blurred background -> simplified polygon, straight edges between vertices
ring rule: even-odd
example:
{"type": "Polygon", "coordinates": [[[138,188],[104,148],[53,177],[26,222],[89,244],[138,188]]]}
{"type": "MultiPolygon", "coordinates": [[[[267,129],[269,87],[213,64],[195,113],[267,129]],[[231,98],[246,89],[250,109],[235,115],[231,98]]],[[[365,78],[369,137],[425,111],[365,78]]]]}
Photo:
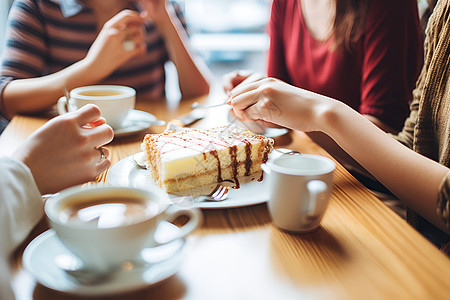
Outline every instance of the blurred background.
{"type": "MultiPolygon", "coordinates": [[[[250,69],[264,74],[266,70],[266,51],[269,45],[269,41],[266,31],[266,26],[269,19],[271,0],[175,0],[183,9],[189,29],[192,47],[203,58],[210,68],[214,76],[213,93],[221,88],[221,79],[223,75],[236,69],[250,69]]],[[[173,65],[167,64],[167,98],[177,100],[180,96],[176,81],[176,75],[173,65]]],[[[8,13],[12,0],[0,0],[0,54],[3,48],[5,27],[8,13]]]]}
{"type": "MultiPolygon", "coordinates": [[[[211,97],[222,92],[221,78],[224,74],[239,69],[247,69],[262,73],[266,73],[266,52],[269,46],[269,39],[267,33],[267,28],[272,0],[176,0],[184,10],[189,30],[191,44],[195,51],[202,57],[209,67],[214,77],[214,82],[211,92],[211,97]]],[[[167,95],[168,99],[175,99],[179,98],[176,82],[176,75],[173,71],[173,67],[169,63],[168,68],[167,95]]]]}
{"type": "MultiPolygon", "coordinates": [[[[212,72],[214,80],[211,93],[214,95],[221,92],[221,79],[223,75],[237,69],[247,69],[266,74],[266,51],[269,46],[269,39],[267,33],[267,25],[269,18],[272,0],[173,0],[181,6],[185,14],[192,46],[197,53],[204,59],[212,72]]],[[[166,65],[167,73],[167,98],[171,100],[179,99],[180,95],[176,81],[176,73],[174,67],[170,63],[166,65]]],[[[0,0],[0,54],[2,50],[7,16],[12,0],[0,0]]],[[[427,5],[427,0],[418,0],[419,13],[421,16],[427,5]]]]}

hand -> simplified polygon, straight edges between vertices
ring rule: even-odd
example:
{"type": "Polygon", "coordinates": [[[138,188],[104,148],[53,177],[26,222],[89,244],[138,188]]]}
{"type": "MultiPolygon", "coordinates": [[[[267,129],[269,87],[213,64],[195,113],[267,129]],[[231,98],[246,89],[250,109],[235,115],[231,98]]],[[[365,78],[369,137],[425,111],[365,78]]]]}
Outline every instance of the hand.
{"type": "Polygon", "coordinates": [[[227,95],[230,95],[231,90],[232,90],[241,83],[245,80],[252,74],[251,71],[239,70],[235,70],[235,71],[225,74],[222,79],[223,87],[227,95]]]}
{"type": "Polygon", "coordinates": [[[332,109],[335,100],[298,88],[273,78],[267,78],[254,82],[240,85],[231,91],[228,104],[231,104],[234,112],[237,117],[248,121],[256,121],[258,120],[279,125],[290,128],[303,131],[311,131],[322,130],[320,119],[327,110],[332,109]]]}
{"type": "Polygon", "coordinates": [[[157,25],[159,25],[166,20],[170,20],[169,13],[169,9],[172,13],[174,7],[170,6],[167,6],[167,0],[136,0],[141,6],[144,11],[143,17],[145,17],[153,21],[157,25]]]}
{"type": "MultiPolygon", "coordinates": [[[[101,113],[97,106],[89,104],[76,111],[53,118],[31,135],[18,150],[14,153],[13,158],[24,162],[30,169],[41,194],[54,193],[71,186],[80,184],[93,180],[110,166],[110,160],[101,158],[101,153],[98,148],[112,140],[114,134],[110,126],[105,124],[105,120],[101,117],[101,113]]],[[[108,151],[104,148],[104,154],[108,156],[108,151]]]]}
{"type": "Polygon", "coordinates": [[[145,54],[146,50],[146,44],[144,38],[144,26],[145,19],[137,12],[129,10],[123,10],[108,21],[106,22],[90,49],[86,57],[83,61],[89,65],[89,69],[98,73],[98,78],[103,78],[109,75],[126,62],[133,57],[145,54]],[[127,49],[124,45],[124,41],[132,41],[131,46],[133,48],[127,49]]]}

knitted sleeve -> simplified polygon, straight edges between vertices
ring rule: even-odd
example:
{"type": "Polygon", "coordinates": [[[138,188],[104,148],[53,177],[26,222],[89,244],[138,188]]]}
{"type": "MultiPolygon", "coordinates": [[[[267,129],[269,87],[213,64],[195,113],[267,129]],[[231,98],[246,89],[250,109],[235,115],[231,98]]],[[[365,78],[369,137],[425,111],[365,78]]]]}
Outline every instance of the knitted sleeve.
{"type": "Polygon", "coordinates": [[[438,196],[437,205],[437,212],[439,216],[440,216],[447,227],[450,227],[450,171],[444,179],[443,178],[438,196]]]}

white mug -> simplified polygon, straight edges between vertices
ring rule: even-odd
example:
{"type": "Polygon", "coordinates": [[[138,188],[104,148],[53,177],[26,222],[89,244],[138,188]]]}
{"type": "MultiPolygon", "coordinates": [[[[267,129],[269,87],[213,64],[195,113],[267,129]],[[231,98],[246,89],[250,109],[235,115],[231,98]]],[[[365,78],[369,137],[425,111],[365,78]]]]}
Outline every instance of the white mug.
{"type": "Polygon", "coordinates": [[[335,169],[335,163],[331,160],[322,156],[306,154],[284,154],[267,162],[261,166],[268,177],[270,189],[270,198],[268,202],[268,208],[274,223],[280,228],[286,231],[300,233],[311,232],[319,228],[320,223],[327,207],[331,193],[333,173],[335,169]]]}
{"type": "Polygon", "coordinates": [[[62,114],[76,110],[87,104],[91,103],[96,105],[100,108],[102,115],[113,129],[118,129],[122,128],[130,110],[134,109],[135,103],[135,97],[136,93],[134,89],[126,86],[110,85],[95,85],[93,86],[84,86],[73,89],[70,93],[70,99],[66,99],[66,97],[62,97],[58,100],[57,107],[58,113],[62,114]]]}
{"type": "Polygon", "coordinates": [[[166,194],[156,188],[143,190],[129,187],[115,187],[104,185],[98,185],[93,187],[76,186],[65,190],[48,199],[45,205],[45,212],[58,238],[71,253],[82,262],[84,269],[99,273],[107,273],[124,262],[142,260],[141,251],[146,248],[150,248],[176,240],[185,236],[194,230],[201,220],[201,215],[198,209],[182,209],[168,203],[166,194]],[[172,221],[180,216],[189,216],[189,221],[181,227],[178,233],[163,241],[155,239],[154,234],[161,221],[172,221]]]}

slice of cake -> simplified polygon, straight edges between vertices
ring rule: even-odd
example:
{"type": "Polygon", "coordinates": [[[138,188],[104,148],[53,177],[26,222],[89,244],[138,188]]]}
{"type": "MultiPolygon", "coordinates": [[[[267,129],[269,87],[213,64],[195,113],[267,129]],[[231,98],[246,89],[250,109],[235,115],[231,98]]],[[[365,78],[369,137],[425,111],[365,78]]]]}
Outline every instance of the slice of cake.
{"type": "Polygon", "coordinates": [[[237,178],[250,175],[261,170],[261,164],[266,162],[273,147],[273,139],[265,137],[235,126],[219,127],[207,130],[194,129],[181,131],[174,130],[166,131],[160,134],[147,134],[141,146],[146,155],[146,164],[157,184],[168,192],[173,192],[201,186],[226,180],[233,180],[237,183],[237,178]]]}

